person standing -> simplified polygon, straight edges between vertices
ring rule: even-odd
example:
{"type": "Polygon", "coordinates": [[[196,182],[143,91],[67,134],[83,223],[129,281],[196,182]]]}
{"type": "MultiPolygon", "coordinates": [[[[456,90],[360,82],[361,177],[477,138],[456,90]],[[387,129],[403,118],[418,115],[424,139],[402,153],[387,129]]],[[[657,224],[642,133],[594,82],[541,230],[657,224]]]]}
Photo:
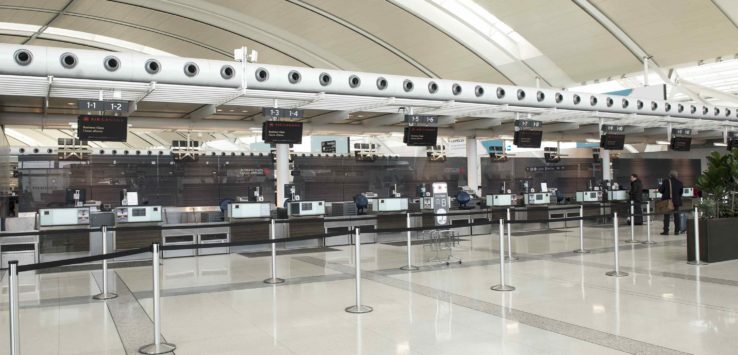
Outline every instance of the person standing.
{"type": "Polygon", "coordinates": [[[630,200],[634,206],[634,217],[633,215],[635,225],[643,225],[643,212],[642,208],[643,198],[643,185],[637,174],[631,174],[630,179],[630,188],[629,192],[630,200]]]}
{"type": "MultiPolygon", "coordinates": [[[[662,195],[661,200],[671,200],[674,207],[673,213],[675,230],[675,235],[683,233],[687,227],[681,225],[681,221],[679,209],[682,205],[683,183],[678,179],[678,175],[676,171],[671,171],[668,179],[661,184],[659,191],[662,195]]],[[[668,213],[664,215],[663,230],[662,235],[669,235],[669,227],[671,214],[668,213]]]]}

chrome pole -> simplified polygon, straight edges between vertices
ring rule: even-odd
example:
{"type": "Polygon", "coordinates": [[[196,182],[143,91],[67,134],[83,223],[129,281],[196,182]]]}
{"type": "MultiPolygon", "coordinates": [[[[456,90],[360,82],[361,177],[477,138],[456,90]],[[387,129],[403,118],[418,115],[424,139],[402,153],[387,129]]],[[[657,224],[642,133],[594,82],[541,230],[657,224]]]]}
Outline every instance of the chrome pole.
{"type": "Polygon", "coordinates": [[[694,209],[694,261],[688,261],[688,264],[693,265],[706,265],[707,263],[702,262],[700,259],[700,242],[699,237],[700,239],[699,232],[699,211],[697,206],[694,209]]]}
{"type": "Polygon", "coordinates": [[[651,236],[651,215],[650,202],[646,203],[647,209],[646,214],[647,214],[646,218],[647,228],[647,240],[641,243],[649,245],[656,244],[656,242],[652,241],[651,236]]]}
{"type": "Polygon", "coordinates": [[[588,250],[584,249],[584,234],[583,230],[584,226],[584,210],[583,205],[580,205],[579,220],[579,230],[580,248],[577,250],[572,251],[575,253],[590,253],[590,250],[588,250]]]}
{"type": "Polygon", "coordinates": [[[410,213],[406,213],[406,224],[408,229],[407,234],[407,264],[399,269],[407,271],[414,271],[419,270],[419,267],[412,265],[411,243],[412,239],[410,228],[411,228],[411,218],[410,213]]]}
{"type": "Polygon", "coordinates": [[[20,355],[19,321],[18,278],[18,273],[17,269],[18,263],[16,260],[8,261],[8,283],[9,305],[10,350],[10,355],[20,355]]]}
{"type": "Polygon", "coordinates": [[[499,219],[499,237],[500,259],[500,284],[491,287],[491,290],[498,291],[512,291],[516,288],[505,284],[504,257],[505,254],[504,249],[504,241],[505,237],[504,226],[504,219],[499,219]]]}
{"type": "Polygon", "coordinates": [[[352,306],[346,308],[345,311],[349,313],[367,313],[373,311],[372,307],[361,304],[361,267],[360,244],[361,246],[360,237],[360,229],[355,227],[355,300],[356,304],[352,306]]]}
{"type": "Polygon", "coordinates": [[[511,230],[511,215],[510,208],[507,208],[507,244],[508,244],[507,255],[506,260],[510,262],[518,260],[518,258],[512,256],[511,230]]]}
{"type": "Polygon", "coordinates": [[[618,221],[618,217],[617,212],[613,212],[613,222],[614,230],[613,234],[614,242],[614,254],[615,270],[606,273],[607,276],[612,276],[619,277],[628,276],[628,273],[620,271],[619,266],[619,250],[618,221]]]}
{"type": "Polygon", "coordinates": [[[175,345],[168,343],[161,342],[161,320],[160,297],[160,254],[159,243],[152,243],[152,259],[153,281],[153,306],[154,328],[154,343],[144,346],[139,349],[139,352],[143,354],[152,355],[170,353],[176,349],[175,345]]]}
{"type": "MultiPolygon", "coordinates": [[[[117,293],[112,293],[108,292],[108,260],[103,258],[102,265],[102,292],[94,296],[93,295],[93,299],[99,300],[103,300],[112,299],[118,297],[117,293]]],[[[102,244],[102,255],[107,254],[107,226],[101,226],[102,244]]]]}
{"type": "Polygon", "coordinates": [[[635,208],[634,201],[630,201],[630,240],[625,241],[632,244],[639,243],[641,242],[635,240],[635,208]]]}
{"type": "MultiPolygon", "coordinates": [[[[264,283],[271,284],[277,284],[284,283],[285,280],[277,277],[276,253],[276,243],[272,242],[271,245],[271,277],[263,281],[264,283]]],[[[272,218],[270,228],[270,239],[276,239],[276,229],[275,220],[272,218]]]]}

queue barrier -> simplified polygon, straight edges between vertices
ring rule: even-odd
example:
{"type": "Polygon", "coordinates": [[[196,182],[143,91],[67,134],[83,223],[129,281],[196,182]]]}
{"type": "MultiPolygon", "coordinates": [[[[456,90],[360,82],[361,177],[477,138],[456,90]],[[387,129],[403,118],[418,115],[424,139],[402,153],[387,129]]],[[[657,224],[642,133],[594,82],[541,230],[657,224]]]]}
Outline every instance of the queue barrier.
{"type": "MultiPolygon", "coordinates": [[[[213,244],[161,245],[157,242],[148,247],[134,249],[117,252],[38,263],[19,265],[17,261],[9,261],[9,299],[10,345],[11,355],[20,355],[19,326],[18,273],[23,272],[112,259],[151,252],[152,258],[154,301],[154,342],[139,349],[142,354],[154,355],[174,352],[176,345],[161,342],[159,271],[160,253],[165,250],[200,249],[267,244],[272,244],[272,279],[276,279],[275,247],[276,243],[319,239],[346,235],[345,231],[297,237],[275,238],[273,227],[268,239],[213,244]]],[[[513,291],[514,287],[506,284],[504,270],[505,242],[504,224],[548,223],[551,219],[527,220],[518,221],[499,219],[500,261],[500,284],[491,287],[497,291],[513,291]]],[[[346,311],[352,313],[364,313],[371,312],[372,308],[361,303],[360,228],[355,228],[355,252],[356,304],[347,308],[346,311]]],[[[618,220],[617,213],[612,214],[572,217],[555,220],[559,221],[580,221],[580,229],[584,220],[597,220],[603,218],[613,218],[615,254],[615,270],[612,276],[624,276],[628,274],[619,271],[618,248],[618,220]]],[[[140,227],[85,228],[43,231],[49,234],[58,234],[82,231],[103,231],[103,239],[107,230],[162,230],[182,227],[154,226],[144,226],[140,227]]],[[[409,227],[409,222],[407,228],[375,229],[373,233],[389,233],[406,232],[419,231],[448,229],[448,226],[409,227]]],[[[282,221],[272,219],[268,221],[223,223],[224,225],[245,224],[269,224],[273,225],[282,221]]],[[[103,295],[107,294],[107,264],[103,263],[103,295]]],[[[38,235],[39,232],[4,233],[3,236],[38,235]]],[[[494,221],[469,222],[469,226],[484,225],[493,225],[494,221]]],[[[698,223],[695,223],[696,245],[699,245],[698,229],[698,223]]],[[[647,213],[640,216],[664,215],[655,213],[647,213]]],[[[102,301],[114,297],[99,297],[102,301]]],[[[436,216],[448,216],[448,214],[432,214],[436,216]]],[[[214,226],[212,222],[203,226],[214,226]]],[[[408,248],[412,245],[408,237],[408,248]]],[[[697,263],[701,264],[697,255],[697,263]]],[[[696,215],[700,212],[695,208],[696,215]]],[[[193,223],[192,227],[199,226],[193,223]]],[[[408,266],[410,261],[408,253],[408,266]]]]}

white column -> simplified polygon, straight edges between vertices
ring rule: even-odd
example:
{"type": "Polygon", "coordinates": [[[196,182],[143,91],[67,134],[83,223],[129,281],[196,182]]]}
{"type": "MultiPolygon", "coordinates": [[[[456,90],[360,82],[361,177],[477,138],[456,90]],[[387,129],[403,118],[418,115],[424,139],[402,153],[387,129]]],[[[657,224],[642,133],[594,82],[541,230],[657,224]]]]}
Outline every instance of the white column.
{"type": "Polygon", "coordinates": [[[600,153],[602,159],[603,179],[604,180],[612,181],[612,172],[610,164],[610,151],[608,150],[602,149],[601,148],[600,153]]]}
{"type": "Polygon", "coordinates": [[[481,190],[477,189],[480,184],[481,180],[480,161],[477,150],[477,139],[474,137],[467,137],[466,140],[467,166],[467,181],[469,186],[472,190],[476,191],[477,196],[481,196],[481,190]]]}
{"type": "Polygon", "coordinates": [[[283,202],[287,196],[284,190],[284,185],[290,183],[289,176],[290,178],[289,159],[289,144],[276,144],[276,173],[277,195],[277,207],[283,207],[283,202]]]}

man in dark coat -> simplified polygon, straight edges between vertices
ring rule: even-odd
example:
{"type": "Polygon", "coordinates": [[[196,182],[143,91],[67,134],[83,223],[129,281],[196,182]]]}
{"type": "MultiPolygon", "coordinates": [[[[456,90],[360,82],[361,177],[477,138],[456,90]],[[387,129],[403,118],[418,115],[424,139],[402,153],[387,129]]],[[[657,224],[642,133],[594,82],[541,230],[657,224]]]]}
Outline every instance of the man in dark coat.
{"type": "MultiPolygon", "coordinates": [[[[686,226],[681,226],[680,214],[679,210],[682,205],[683,184],[678,179],[677,171],[672,171],[670,174],[668,179],[663,182],[659,188],[659,191],[662,196],[661,200],[671,200],[674,206],[673,216],[674,216],[675,235],[683,233],[686,229],[686,226]]],[[[663,231],[660,235],[668,235],[669,233],[670,214],[665,214],[664,217],[663,231]]]]}
{"type": "Polygon", "coordinates": [[[632,174],[630,178],[631,183],[629,192],[630,200],[634,206],[634,225],[642,225],[643,223],[642,209],[643,197],[643,185],[637,174],[632,174]]]}

